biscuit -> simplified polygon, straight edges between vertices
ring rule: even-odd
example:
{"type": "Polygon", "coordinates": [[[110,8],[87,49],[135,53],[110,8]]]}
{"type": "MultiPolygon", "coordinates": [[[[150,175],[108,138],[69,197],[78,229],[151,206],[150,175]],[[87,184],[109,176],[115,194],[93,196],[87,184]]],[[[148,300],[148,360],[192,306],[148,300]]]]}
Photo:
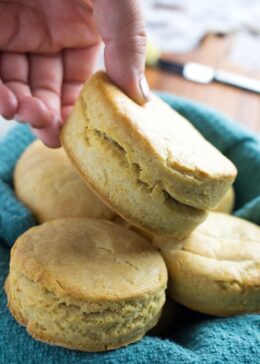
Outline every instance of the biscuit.
{"type": "Polygon", "coordinates": [[[63,149],[50,149],[43,145],[41,141],[37,140],[30,145],[21,156],[17,163],[14,174],[14,182],[16,195],[33,213],[40,223],[50,220],[72,217],[86,217],[112,219],[117,215],[99,199],[86,185],[77,174],[63,149]]]}
{"type": "Polygon", "coordinates": [[[98,72],[86,83],[67,122],[62,129],[61,138],[64,148],[75,166],[90,187],[123,218],[145,231],[156,234],[173,234],[179,238],[186,236],[200,223],[204,220],[206,215],[202,210],[214,207],[232,183],[236,175],[236,169],[232,163],[202,137],[200,133],[185,119],[153,94],[151,101],[144,106],[137,105],[115,86],[103,72],[98,72]]]}
{"type": "Polygon", "coordinates": [[[165,299],[165,290],[167,283],[167,270],[162,257],[145,239],[130,231],[111,222],[103,220],[73,218],[50,221],[29,230],[18,238],[11,252],[10,272],[5,285],[9,309],[18,322],[27,327],[28,333],[36,339],[52,344],[83,351],[103,351],[118,348],[138,340],[158,322],[165,299]]]}
{"type": "Polygon", "coordinates": [[[218,316],[226,316],[247,313],[260,312],[260,227],[247,221],[221,213],[210,212],[206,221],[202,224],[186,239],[181,241],[171,238],[155,237],[153,243],[161,252],[167,264],[169,276],[169,293],[173,299],[191,309],[207,314],[218,316]]]}
{"type": "Polygon", "coordinates": [[[235,201],[235,192],[233,187],[232,185],[223,197],[219,202],[212,210],[212,211],[226,213],[226,214],[230,214],[233,210],[235,201]]]}
{"type": "Polygon", "coordinates": [[[129,222],[125,220],[119,216],[117,216],[113,221],[117,224],[133,231],[147,239],[147,240],[151,242],[153,239],[153,235],[152,235],[147,232],[140,229],[133,225],[129,222]]]}

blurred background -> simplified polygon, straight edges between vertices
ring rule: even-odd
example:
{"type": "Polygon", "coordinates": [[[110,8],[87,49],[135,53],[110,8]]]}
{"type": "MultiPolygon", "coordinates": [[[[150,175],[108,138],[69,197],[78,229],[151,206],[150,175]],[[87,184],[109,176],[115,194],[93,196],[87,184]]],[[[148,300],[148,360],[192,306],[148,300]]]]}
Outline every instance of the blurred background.
{"type": "MultiPolygon", "coordinates": [[[[145,0],[144,3],[147,31],[150,42],[150,56],[155,58],[159,56],[163,60],[184,64],[188,62],[196,62],[200,64],[210,66],[217,70],[232,72],[236,75],[248,77],[255,81],[260,88],[260,0],[210,0],[206,1],[194,0],[145,0]]],[[[189,98],[215,108],[255,132],[260,133],[260,94],[253,93],[214,82],[204,85],[185,80],[182,76],[172,74],[161,70],[155,67],[149,67],[147,71],[147,77],[150,84],[153,89],[174,93],[176,95],[189,98]]]]}
{"type": "MultiPolygon", "coordinates": [[[[234,73],[238,75],[246,76],[256,80],[260,80],[260,0],[210,0],[206,1],[196,0],[143,0],[144,11],[149,42],[148,51],[148,60],[151,66],[147,68],[147,76],[150,86],[154,89],[169,92],[198,101],[213,107],[225,113],[239,123],[244,125],[253,131],[260,133],[260,99],[259,95],[213,82],[207,85],[199,84],[186,80],[180,75],[170,73],[158,68],[155,63],[158,57],[163,60],[184,64],[191,61],[234,73]]],[[[0,135],[3,135],[11,124],[0,119],[0,135]]],[[[103,67],[103,54],[101,50],[97,68],[103,67]]]]}
{"type": "Polygon", "coordinates": [[[206,1],[196,0],[143,0],[144,5],[147,29],[149,38],[162,52],[185,53],[190,52],[200,46],[201,42],[209,35],[216,35],[220,36],[229,35],[233,35],[233,41],[228,52],[228,57],[230,61],[247,68],[260,70],[260,0],[210,0],[206,1]]]}

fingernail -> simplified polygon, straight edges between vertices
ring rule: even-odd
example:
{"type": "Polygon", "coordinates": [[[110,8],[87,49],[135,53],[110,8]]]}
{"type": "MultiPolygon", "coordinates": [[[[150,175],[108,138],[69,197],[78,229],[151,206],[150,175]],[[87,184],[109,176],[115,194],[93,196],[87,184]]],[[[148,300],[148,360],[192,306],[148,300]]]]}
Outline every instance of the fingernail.
{"type": "Polygon", "coordinates": [[[139,85],[142,95],[145,100],[145,101],[149,101],[151,97],[150,94],[150,89],[146,79],[144,75],[142,75],[139,80],[139,85]]]}

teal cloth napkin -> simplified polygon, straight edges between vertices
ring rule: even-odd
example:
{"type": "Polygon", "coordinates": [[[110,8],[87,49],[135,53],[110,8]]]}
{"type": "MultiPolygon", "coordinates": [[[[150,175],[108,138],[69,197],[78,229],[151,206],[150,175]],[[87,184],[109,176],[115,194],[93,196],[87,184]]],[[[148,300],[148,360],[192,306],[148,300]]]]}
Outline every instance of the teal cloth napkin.
{"type": "MultiPolygon", "coordinates": [[[[31,339],[23,328],[17,324],[10,314],[6,306],[6,299],[2,287],[8,271],[9,257],[9,249],[20,234],[37,223],[30,211],[17,200],[13,191],[13,170],[17,160],[22,151],[35,139],[26,125],[20,125],[12,129],[9,133],[0,143],[0,293],[0,363],[22,364],[113,364],[128,363],[132,364],[199,363],[226,363],[230,364],[239,363],[255,364],[260,362],[260,315],[244,315],[228,318],[215,318],[193,312],[188,310],[184,310],[182,322],[175,324],[164,337],[146,336],[140,341],[127,347],[117,350],[104,353],[83,353],[50,346],[31,339]]],[[[234,162],[238,169],[238,177],[235,184],[236,197],[235,215],[239,216],[260,224],[260,142],[258,138],[222,115],[210,109],[198,104],[166,94],[158,94],[175,109],[191,121],[202,134],[228,157],[234,162]]]]}

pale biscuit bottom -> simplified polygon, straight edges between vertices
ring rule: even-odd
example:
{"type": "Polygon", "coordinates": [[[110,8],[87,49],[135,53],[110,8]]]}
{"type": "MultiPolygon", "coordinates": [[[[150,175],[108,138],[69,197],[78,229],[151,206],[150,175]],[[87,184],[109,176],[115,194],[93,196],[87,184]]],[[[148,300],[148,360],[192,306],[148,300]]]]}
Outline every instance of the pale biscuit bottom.
{"type": "Polygon", "coordinates": [[[129,222],[125,220],[119,216],[117,216],[114,220],[113,222],[117,224],[133,231],[139,235],[145,238],[150,242],[152,242],[153,237],[154,236],[145,231],[140,229],[133,225],[129,222]]]}
{"type": "Polygon", "coordinates": [[[123,300],[115,302],[104,301],[98,302],[90,302],[76,300],[68,296],[58,297],[53,293],[43,289],[37,284],[18,271],[14,269],[9,275],[5,285],[8,301],[9,308],[16,320],[26,327],[29,334],[34,338],[50,344],[58,345],[72,349],[92,352],[103,351],[118,348],[134,342],[143,337],[145,333],[155,326],[159,319],[162,307],[165,301],[165,291],[162,289],[152,294],[145,294],[141,297],[134,298],[130,300],[123,300]]]}

